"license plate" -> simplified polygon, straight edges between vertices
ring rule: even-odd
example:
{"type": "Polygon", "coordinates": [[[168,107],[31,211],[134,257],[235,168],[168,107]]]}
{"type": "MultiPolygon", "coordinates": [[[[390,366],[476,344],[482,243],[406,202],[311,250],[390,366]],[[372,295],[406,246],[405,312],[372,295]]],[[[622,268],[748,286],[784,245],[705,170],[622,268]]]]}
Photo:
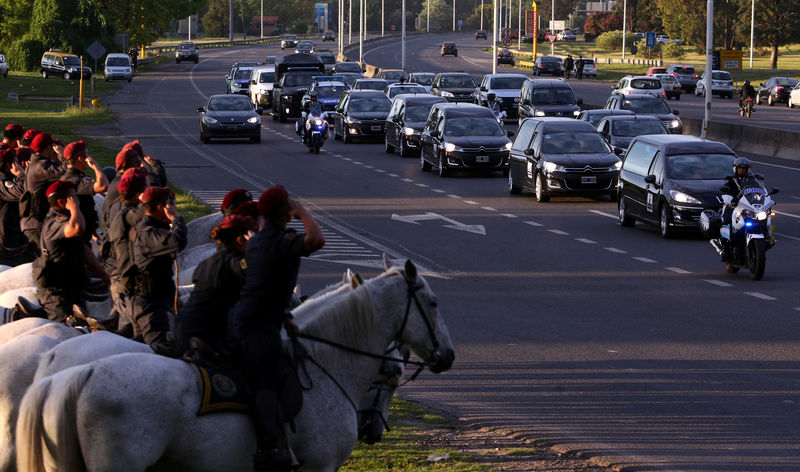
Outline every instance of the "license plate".
{"type": "Polygon", "coordinates": [[[379,125],[373,125],[370,127],[371,131],[381,131],[382,127],[379,125]]]}
{"type": "Polygon", "coordinates": [[[595,184],[596,182],[596,177],[594,176],[582,176],[581,179],[581,183],[584,184],[595,184]]]}
{"type": "Polygon", "coordinates": [[[489,156],[476,156],[476,162],[479,163],[488,163],[489,161],[489,156]]]}

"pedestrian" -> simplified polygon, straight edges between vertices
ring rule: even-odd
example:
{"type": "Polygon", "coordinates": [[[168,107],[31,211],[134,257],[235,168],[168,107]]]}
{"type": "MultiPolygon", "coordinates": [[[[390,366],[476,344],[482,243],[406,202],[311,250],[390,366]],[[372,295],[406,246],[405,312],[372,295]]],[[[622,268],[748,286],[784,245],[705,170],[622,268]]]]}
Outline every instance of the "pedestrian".
{"type": "Polygon", "coordinates": [[[182,307],[180,316],[176,319],[176,340],[181,352],[191,351],[192,338],[198,338],[212,349],[219,358],[228,359],[227,338],[228,312],[239,299],[247,268],[245,254],[249,240],[259,229],[256,221],[250,217],[237,215],[230,215],[223,218],[219,225],[212,229],[210,237],[216,241],[217,252],[199,264],[193,274],[194,288],[187,303],[182,307]]]}
{"type": "MultiPolygon", "coordinates": [[[[16,157],[17,151],[10,147],[0,150],[0,242],[5,249],[25,247],[28,241],[21,232],[19,213],[19,201],[24,191],[24,170],[18,163],[16,157]]],[[[15,261],[11,265],[17,265],[22,261],[15,261]]],[[[24,262],[31,262],[31,259],[24,262]]]]}
{"type": "Polygon", "coordinates": [[[176,358],[178,354],[173,338],[170,334],[170,318],[177,313],[177,288],[174,282],[173,265],[176,254],[185,248],[187,241],[187,229],[183,219],[178,213],[172,192],[167,187],[149,187],[142,194],[140,199],[144,207],[145,216],[137,228],[133,246],[133,261],[137,269],[135,294],[133,298],[133,316],[135,337],[142,340],[153,348],[156,353],[176,358]]]}
{"type": "Polygon", "coordinates": [[[280,332],[283,326],[291,336],[297,333],[297,329],[288,310],[290,299],[297,281],[301,258],[321,249],[325,242],[321,231],[309,212],[298,201],[289,198],[287,191],[279,184],[263,192],[258,201],[258,208],[265,221],[264,227],[249,241],[246,253],[247,271],[240,299],[232,309],[229,318],[229,334],[244,356],[244,367],[252,382],[258,447],[254,460],[254,471],[287,470],[292,461],[281,451],[279,444],[285,419],[281,417],[276,391],[282,383],[280,364],[282,345],[280,332]],[[306,234],[299,234],[285,227],[292,218],[301,219],[306,234]]]}
{"type": "Polygon", "coordinates": [[[25,132],[24,128],[21,125],[12,123],[7,125],[3,133],[3,140],[1,146],[5,147],[9,147],[15,149],[21,145],[21,140],[25,132]]]}
{"type": "Polygon", "coordinates": [[[581,55],[579,57],[575,63],[576,77],[580,80],[582,80],[583,75],[584,61],[581,55]]]}
{"type": "Polygon", "coordinates": [[[565,77],[568,79],[573,70],[574,62],[574,60],[570,53],[568,55],[564,62],[565,72],[565,77]]]}
{"type": "Polygon", "coordinates": [[[38,245],[40,241],[40,231],[43,221],[49,210],[46,192],[50,184],[60,179],[64,172],[63,165],[59,158],[63,150],[60,144],[48,133],[39,133],[32,139],[31,148],[35,152],[32,156],[26,173],[25,186],[25,192],[20,200],[20,207],[21,227],[24,233],[32,243],[38,245]]]}
{"type": "Polygon", "coordinates": [[[132,66],[133,71],[135,71],[137,67],[138,63],[138,52],[135,46],[132,46],[129,50],[128,54],[131,60],[132,66]]]}
{"type": "Polygon", "coordinates": [[[63,322],[73,314],[73,305],[85,306],[80,294],[89,281],[84,260],[86,253],[85,246],[81,238],[84,230],[84,220],[79,208],[74,185],[66,181],[57,181],[50,184],[45,192],[50,208],[43,221],[40,244],[41,254],[33,263],[32,272],[38,291],[37,296],[42,307],[50,320],[63,322]]]}
{"type": "Polygon", "coordinates": [[[89,246],[93,237],[97,237],[96,233],[99,226],[99,217],[95,208],[94,195],[106,192],[108,188],[108,181],[96,161],[88,154],[86,143],[82,140],[66,145],[63,154],[64,161],[67,167],[60,180],[71,181],[75,187],[80,205],[80,209],[85,221],[85,230],[83,236],[84,242],[89,246]],[[87,176],[84,172],[87,167],[92,169],[94,173],[94,178],[87,176]]]}

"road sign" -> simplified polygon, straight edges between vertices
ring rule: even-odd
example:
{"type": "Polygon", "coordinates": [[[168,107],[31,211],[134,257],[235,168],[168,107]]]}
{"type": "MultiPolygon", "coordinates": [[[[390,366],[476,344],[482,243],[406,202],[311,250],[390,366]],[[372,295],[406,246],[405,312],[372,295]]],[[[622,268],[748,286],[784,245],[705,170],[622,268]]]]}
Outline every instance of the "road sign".
{"type": "Polygon", "coordinates": [[[392,24],[391,26],[390,24],[390,31],[396,31],[396,25],[392,24]]]}
{"type": "Polygon", "coordinates": [[[457,24],[458,28],[462,28],[463,26],[463,19],[459,19],[457,22],[457,24]]]}
{"type": "Polygon", "coordinates": [[[93,59],[98,60],[105,54],[106,50],[99,41],[94,41],[87,49],[86,51],[93,59]]]}
{"type": "Polygon", "coordinates": [[[512,45],[513,41],[511,37],[505,37],[502,41],[502,42],[506,47],[510,47],[512,45]]]}
{"type": "Polygon", "coordinates": [[[715,49],[712,53],[712,68],[713,70],[717,70],[721,69],[720,51],[715,49]]]}
{"type": "Polygon", "coordinates": [[[533,10],[526,10],[526,25],[525,30],[527,33],[531,33],[534,31],[535,19],[535,13],[537,13],[533,10]]]}
{"type": "Polygon", "coordinates": [[[647,32],[645,36],[646,43],[646,47],[655,47],[656,45],[656,33],[654,32],[647,32]]]}
{"type": "Polygon", "coordinates": [[[736,71],[741,70],[742,56],[742,51],[739,49],[735,50],[724,50],[720,51],[720,55],[721,69],[729,71],[736,71]]]}
{"type": "Polygon", "coordinates": [[[546,34],[545,37],[551,44],[554,43],[557,39],[557,35],[555,34],[546,34]]]}
{"type": "Polygon", "coordinates": [[[513,32],[511,28],[505,28],[502,32],[502,36],[505,38],[510,38],[513,32]]]}
{"type": "Polygon", "coordinates": [[[565,28],[565,21],[563,20],[557,20],[553,21],[549,21],[550,30],[553,31],[563,31],[565,28]]]}

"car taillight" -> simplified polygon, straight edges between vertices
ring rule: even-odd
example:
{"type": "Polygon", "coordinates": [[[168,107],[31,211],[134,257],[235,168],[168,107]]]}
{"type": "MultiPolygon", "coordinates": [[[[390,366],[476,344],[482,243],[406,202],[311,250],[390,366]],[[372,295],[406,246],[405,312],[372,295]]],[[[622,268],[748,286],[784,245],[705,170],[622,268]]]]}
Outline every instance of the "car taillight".
{"type": "Polygon", "coordinates": [[[776,91],[779,91],[785,89],[781,86],[775,86],[772,88],[776,91]]]}
{"type": "Polygon", "coordinates": [[[628,91],[627,89],[626,94],[631,94],[632,93],[629,89],[628,91]]]}
{"type": "Polygon", "coordinates": [[[692,78],[698,78],[700,77],[696,74],[692,75],[692,78]]]}
{"type": "Polygon", "coordinates": [[[673,76],[676,77],[678,76],[677,73],[674,72],[670,74],[673,76]]]}

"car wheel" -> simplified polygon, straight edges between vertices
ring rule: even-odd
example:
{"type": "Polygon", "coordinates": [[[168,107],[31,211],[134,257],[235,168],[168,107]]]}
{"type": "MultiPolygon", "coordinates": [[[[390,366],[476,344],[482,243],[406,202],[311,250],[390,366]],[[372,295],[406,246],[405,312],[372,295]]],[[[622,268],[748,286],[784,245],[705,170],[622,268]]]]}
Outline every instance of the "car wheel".
{"type": "Polygon", "coordinates": [[[546,192],[545,186],[547,186],[543,180],[541,173],[537,173],[535,183],[535,195],[538,202],[544,203],[550,201],[550,196],[546,192]]]}
{"type": "Polygon", "coordinates": [[[790,96],[787,101],[787,107],[791,109],[792,107],[793,109],[793,102],[791,96],[790,96]]]}
{"type": "Polygon", "coordinates": [[[345,131],[343,135],[342,136],[342,140],[344,144],[349,144],[353,142],[352,138],[350,138],[346,131],[345,131]]]}
{"type": "Polygon", "coordinates": [[[767,102],[769,106],[773,106],[774,105],[774,101],[771,94],[770,94],[767,99],[767,102]]]}
{"type": "Polygon", "coordinates": [[[424,153],[420,152],[420,170],[423,171],[429,171],[431,168],[431,164],[427,162],[424,158],[424,153]]]}
{"type": "Polygon", "coordinates": [[[105,77],[104,80],[105,82],[109,82],[109,78],[105,77]]]}
{"type": "Polygon", "coordinates": [[[448,176],[449,173],[445,163],[444,160],[442,153],[439,154],[438,165],[438,175],[443,178],[448,176]]]}
{"type": "Polygon", "coordinates": [[[48,76],[47,71],[43,70],[42,73],[42,77],[43,79],[47,79],[48,76]]]}
{"type": "Polygon", "coordinates": [[[389,144],[388,139],[389,138],[385,138],[385,153],[391,154],[394,153],[394,149],[395,150],[393,146],[389,144]]]}
{"type": "Polygon", "coordinates": [[[287,122],[287,119],[283,111],[279,111],[278,117],[278,121],[281,123],[283,123],[287,122]]]}
{"type": "Polygon", "coordinates": [[[179,64],[181,63],[181,60],[180,59],[176,59],[176,63],[179,64]]]}
{"type": "Polygon", "coordinates": [[[128,83],[131,83],[132,81],[132,77],[127,79],[128,83]]]}
{"type": "Polygon", "coordinates": [[[65,72],[63,76],[64,80],[70,80],[70,77],[69,72],[65,72]]]}
{"type": "Polygon", "coordinates": [[[674,232],[670,225],[671,223],[669,214],[670,210],[669,206],[666,202],[662,205],[661,209],[659,222],[659,226],[661,237],[665,239],[668,239],[672,237],[674,232]]]}
{"type": "Polygon", "coordinates": [[[516,185],[511,174],[509,171],[507,182],[507,188],[509,193],[512,194],[520,194],[522,190],[521,186],[516,185]]]}
{"type": "Polygon", "coordinates": [[[200,61],[199,60],[198,58],[195,58],[193,62],[196,64],[200,61]]]}
{"type": "Polygon", "coordinates": [[[631,216],[627,213],[626,206],[624,198],[619,198],[618,205],[618,217],[620,225],[624,227],[631,227],[635,225],[635,218],[631,216]]]}

